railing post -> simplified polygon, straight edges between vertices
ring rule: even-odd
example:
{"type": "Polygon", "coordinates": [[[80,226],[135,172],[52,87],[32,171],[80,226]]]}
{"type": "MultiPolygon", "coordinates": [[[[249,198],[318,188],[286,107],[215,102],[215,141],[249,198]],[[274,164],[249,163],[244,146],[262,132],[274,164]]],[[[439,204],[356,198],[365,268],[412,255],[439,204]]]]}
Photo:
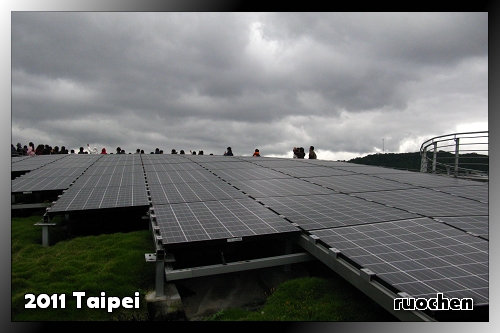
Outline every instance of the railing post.
{"type": "Polygon", "coordinates": [[[456,138],[454,139],[456,143],[455,146],[455,160],[454,177],[457,178],[458,176],[458,171],[459,153],[459,138],[456,138]]]}
{"type": "Polygon", "coordinates": [[[426,154],[427,152],[427,148],[425,147],[422,152],[421,155],[421,167],[420,172],[427,172],[427,158],[426,154]]]}
{"type": "Polygon", "coordinates": [[[437,142],[434,142],[433,160],[432,169],[432,173],[435,174],[436,172],[437,155],[437,142]]]}

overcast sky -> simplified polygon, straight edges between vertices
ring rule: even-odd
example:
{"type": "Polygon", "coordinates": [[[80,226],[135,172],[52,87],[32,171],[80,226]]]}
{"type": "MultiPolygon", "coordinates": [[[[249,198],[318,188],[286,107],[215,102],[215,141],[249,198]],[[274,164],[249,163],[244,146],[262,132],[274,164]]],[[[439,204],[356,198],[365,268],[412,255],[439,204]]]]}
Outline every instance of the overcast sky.
{"type": "Polygon", "coordinates": [[[236,155],[251,155],[257,147],[263,156],[291,157],[293,146],[315,146],[319,159],[345,160],[378,152],[417,152],[424,141],[435,136],[459,132],[488,130],[488,13],[303,13],[119,12],[13,12],[11,17],[12,142],[27,145],[30,141],[78,150],[79,146],[104,147],[111,153],[119,146],[128,153],[140,148],[149,153],[158,147],[168,153],[173,149],[194,150],[221,155],[229,145],[236,155]]]}

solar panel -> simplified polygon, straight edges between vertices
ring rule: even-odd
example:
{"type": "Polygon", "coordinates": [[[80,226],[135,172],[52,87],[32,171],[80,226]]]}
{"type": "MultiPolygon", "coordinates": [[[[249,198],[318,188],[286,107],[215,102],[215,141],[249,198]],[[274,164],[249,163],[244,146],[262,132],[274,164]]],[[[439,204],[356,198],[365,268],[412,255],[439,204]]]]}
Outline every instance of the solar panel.
{"type": "Polygon", "coordinates": [[[200,165],[196,163],[192,162],[180,162],[176,163],[172,163],[144,164],[144,168],[145,172],[163,172],[180,171],[203,170],[204,168],[200,165]]]}
{"type": "Polygon", "coordinates": [[[433,190],[442,192],[469,199],[476,200],[483,203],[489,203],[489,190],[488,186],[483,184],[484,185],[479,185],[475,186],[471,185],[467,186],[441,187],[433,190]]]}
{"type": "Polygon", "coordinates": [[[352,175],[353,173],[349,171],[340,170],[332,168],[321,166],[300,166],[294,167],[282,168],[278,167],[272,168],[275,170],[291,176],[301,178],[312,177],[325,176],[348,175],[352,175]]]}
{"type": "Polygon", "coordinates": [[[17,178],[12,181],[11,191],[12,193],[31,192],[45,191],[60,190],[65,190],[74,182],[76,177],[72,176],[69,177],[63,176],[59,177],[42,178],[30,177],[23,177],[17,178]]]}
{"type": "Polygon", "coordinates": [[[442,222],[460,229],[470,233],[484,238],[489,240],[489,216],[460,216],[456,217],[446,217],[436,218],[437,221],[442,222]]]}
{"type": "Polygon", "coordinates": [[[66,169],[62,168],[49,168],[43,167],[32,171],[20,177],[25,179],[30,178],[36,178],[40,179],[45,178],[70,177],[72,177],[75,179],[83,173],[86,169],[85,167],[67,168],[66,169]]]}
{"type": "Polygon", "coordinates": [[[436,297],[436,293],[443,293],[445,297],[454,298],[472,298],[475,305],[487,304],[489,291],[488,258],[488,242],[480,238],[472,236],[442,223],[426,218],[410,220],[388,222],[339,228],[318,230],[311,232],[330,247],[340,250],[342,254],[362,266],[371,270],[378,277],[415,298],[425,298],[436,297]]]}
{"type": "Polygon", "coordinates": [[[261,202],[274,211],[296,224],[302,229],[310,230],[379,222],[413,218],[420,217],[414,214],[361,199],[342,194],[332,194],[328,195],[320,195],[256,198],[261,202]]]}
{"type": "Polygon", "coordinates": [[[250,162],[253,163],[253,164],[269,168],[273,168],[296,167],[305,166],[308,164],[305,164],[304,160],[295,159],[275,158],[266,158],[262,157],[260,158],[255,158],[250,162]]]}
{"type": "Polygon", "coordinates": [[[247,194],[255,198],[258,197],[281,196],[306,195],[321,194],[331,194],[332,190],[324,188],[318,185],[312,184],[302,180],[294,178],[289,179],[269,179],[259,180],[232,181],[228,182],[247,194]]]}
{"type": "Polygon", "coordinates": [[[103,155],[93,155],[96,156],[100,156],[97,162],[96,160],[95,166],[119,165],[121,165],[143,164],[141,158],[139,154],[105,154],[103,155]]]}
{"type": "Polygon", "coordinates": [[[32,156],[21,159],[23,160],[12,159],[11,167],[11,171],[29,171],[34,170],[58,160],[68,156],[70,156],[65,154],[58,155],[44,155],[32,156]]]}
{"type": "Polygon", "coordinates": [[[372,175],[379,174],[400,174],[404,175],[411,174],[415,174],[415,172],[384,167],[374,166],[361,165],[357,165],[353,163],[349,163],[345,166],[335,166],[336,169],[348,171],[356,173],[372,175]]]}
{"type": "Polygon", "coordinates": [[[235,200],[213,201],[163,205],[155,205],[153,211],[154,217],[160,230],[160,234],[164,245],[203,241],[251,237],[261,235],[267,235],[300,232],[294,226],[260,204],[249,198],[235,200]]]}
{"type": "Polygon", "coordinates": [[[214,170],[213,173],[222,179],[227,181],[238,180],[266,179],[270,179],[291,178],[291,176],[285,174],[271,169],[263,168],[245,168],[243,169],[232,169],[218,170],[214,170]]]}
{"type": "Polygon", "coordinates": [[[208,182],[221,181],[218,177],[212,173],[203,169],[199,169],[201,170],[183,171],[157,172],[146,172],[147,180],[149,184],[164,184],[181,183],[204,182],[208,182]]]}
{"type": "Polygon", "coordinates": [[[144,174],[140,172],[132,172],[128,173],[113,173],[95,174],[87,175],[86,173],[77,179],[73,185],[75,187],[97,187],[120,186],[145,186],[145,181],[144,174]]]}
{"type": "Polygon", "coordinates": [[[214,161],[216,162],[208,161],[199,161],[199,164],[203,167],[207,169],[212,171],[217,170],[238,169],[245,168],[258,168],[258,166],[249,162],[243,161],[239,161],[235,159],[234,161],[214,161]]]}
{"type": "Polygon", "coordinates": [[[463,216],[488,215],[488,206],[487,204],[464,198],[453,196],[446,193],[434,191],[430,189],[420,188],[412,189],[388,191],[376,192],[354,193],[353,195],[362,198],[420,214],[430,217],[463,216]]]}
{"type": "Polygon", "coordinates": [[[459,186],[478,185],[478,182],[475,181],[462,179],[427,173],[413,172],[403,174],[383,174],[376,175],[382,178],[401,182],[413,185],[420,186],[428,188],[433,188],[453,186],[459,186]]]}
{"type": "Polygon", "coordinates": [[[139,154],[143,164],[145,165],[148,164],[161,164],[178,163],[182,163],[188,161],[190,161],[184,157],[187,155],[169,154],[139,154]]]}
{"type": "Polygon", "coordinates": [[[157,184],[149,185],[150,194],[153,205],[164,204],[194,202],[201,201],[224,200],[240,198],[244,198],[247,196],[244,194],[225,182],[220,181],[218,182],[183,183],[157,184]]]}
{"type": "Polygon", "coordinates": [[[344,176],[320,177],[314,177],[305,179],[309,182],[320,185],[339,192],[348,193],[382,191],[386,191],[390,190],[414,188],[414,186],[393,181],[381,179],[373,176],[359,174],[344,176]]]}
{"type": "Polygon", "coordinates": [[[149,200],[145,185],[141,186],[119,186],[97,187],[77,187],[73,186],[66,190],[56,202],[52,206],[49,210],[49,213],[77,211],[111,208],[138,207],[143,206],[149,206],[149,200]]]}
{"type": "Polygon", "coordinates": [[[317,159],[304,159],[303,162],[307,164],[305,165],[317,165],[331,167],[364,167],[365,165],[347,162],[338,161],[334,161],[317,159]]]}

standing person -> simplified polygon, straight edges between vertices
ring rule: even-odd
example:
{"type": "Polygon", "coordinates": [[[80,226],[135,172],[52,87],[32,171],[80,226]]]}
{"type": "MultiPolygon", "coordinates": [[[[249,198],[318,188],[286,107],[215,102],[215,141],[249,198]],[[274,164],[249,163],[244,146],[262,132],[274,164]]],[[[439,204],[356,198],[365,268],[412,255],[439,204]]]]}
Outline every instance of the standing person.
{"type": "Polygon", "coordinates": [[[89,154],[98,154],[98,151],[96,147],[95,147],[91,149],[89,144],[87,144],[87,150],[89,154]]]}
{"type": "Polygon", "coordinates": [[[227,147],[227,149],[225,153],[224,152],[224,156],[234,156],[232,150],[232,148],[231,147],[227,147]]]}
{"type": "Polygon", "coordinates": [[[44,146],[43,144],[39,144],[36,149],[35,154],[38,155],[43,155],[44,150],[44,146]]]}
{"type": "Polygon", "coordinates": [[[107,154],[106,148],[103,147],[101,151],[101,154],[107,154]]]}
{"type": "Polygon", "coordinates": [[[296,154],[297,157],[295,158],[304,159],[305,155],[305,152],[303,147],[299,147],[298,149],[297,147],[296,154]]]}
{"type": "Polygon", "coordinates": [[[259,149],[255,149],[254,154],[253,152],[253,157],[260,157],[260,153],[259,149]]]}
{"type": "Polygon", "coordinates": [[[27,155],[30,156],[35,156],[35,149],[33,143],[30,142],[29,147],[28,145],[27,155]]]}
{"type": "Polygon", "coordinates": [[[314,146],[310,146],[309,151],[309,159],[317,159],[317,156],[314,150],[314,146]]]}

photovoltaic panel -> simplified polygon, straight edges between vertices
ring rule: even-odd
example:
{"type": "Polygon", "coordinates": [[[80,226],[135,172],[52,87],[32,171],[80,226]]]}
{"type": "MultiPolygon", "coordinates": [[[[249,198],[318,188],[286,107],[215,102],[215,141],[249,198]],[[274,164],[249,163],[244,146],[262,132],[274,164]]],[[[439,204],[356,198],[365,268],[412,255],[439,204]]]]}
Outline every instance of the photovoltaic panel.
{"type": "Polygon", "coordinates": [[[69,177],[63,176],[59,177],[42,178],[30,177],[23,177],[17,178],[12,181],[11,191],[12,193],[31,192],[45,191],[60,190],[65,190],[74,182],[76,177],[72,176],[69,177]]]}
{"type": "Polygon", "coordinates": [[[364,167],[365,165],[353,163],[338,161],[334,161],[318,159],[305,159],[303,160],[306,165],[312,165],[332,167],[336,168],[337,167],[364,167]]]}
{"type": "Polygon", "coordinates": [[[87,167],[64,168],[48,168],[42,167],[42,168],[35,170],[23,175],[19,178],[36,178],[41,179],[46,178],[69,177],[73,177],[75,180],[79,176],[86,171],[87,167]]]}
{"type": "Polygon", "coordinates": [[[457,217],[446,217],[436,218],[437,221],[442,222],[460,229],[470,233],[484,238],[489,240],[489,216],[461,216],[457,217]]]}
{"type": "Polygon", "coordinates": [[[250,237],[261,235],[267,235],[289,233],[298,233],[299,229],[253,200],[245,197],[245,199],[186,203],[154,206],[154,214],[164,245],[170,245],[191,242],[250,237]]]}
{"type": "Polygon", "coordinates": [[[161,172],[182,171],[203,170],[204,168],[200,165],[196,163],[192,162],[181,162],[177,163],[172,163],[152,164],[154,163],[144,165],[144,170],[147,172],[161,172]]]}
{"type": "Polygon", "coordinates": [[[61,196],[50,208],[49,213],[77,211],[112,208],[136,207],[149,205],[149,200],[145,186],[119,186],[97,187],[76,187],[72,186],[67,190],[61,196]]]}
{"type": "Polygon", "coordinates": [[[314,231],[312,233],[329,246],[341,251],[341,253],[361,266],[370,269],[378,277],[414,298],[435,298],[438,293],[443,293],[446,298],[472,298],[475,305],[487,304],[489,299],[488,242],[480,238],[472,236],[445,224],[437,222],[427,218],[389,222],[314,231]]]}
{"type": "Polygon", "coordinates": [[[189,160],[197,163],[206,162],[240,162],[243,160],[239,157],[234,156],[212,155],[207,154],[205,155],[197,155],[187,154],[186,153],[185,158],[189,160]]]}
{"type": "Polygon", "coordinates": [[[297,225],[302,229],[309,231],[314,229],[329,228],[361,224],[407,219],[419,217],[418,215],[414,214],[361,199],[343,194],[332,194],[328,195],[291,196],[287,197],[265,197],[256,199],[271,209],[297,225]]]}
{"type": "Polygon", "coordinates": [[[110,174],[106,173],[98,175],[89,175],[85,174],[78,178],[75,182],[73,186],[78,187],[97,187],[120,186],[141,186],[145,187],[145,181],[144,174],[140,172],[133,172],[129,173],[114,173],[110,174]]]}
{"type": "Polygon", "coordinates": [[[88,168],[88,170],[84,173],[87,175],[109,175],[117,173],[144,173],[142,166],[139,164],[131,164],[127,165],[121,164],[115,164],[107,163],[104,165],[95,165],[95,164],[88,168]]]}
{"type": "Polygon", "coordinates": [[[265,168],[245,168],[243,169],[232,169],[218,170],[214,170],[213,173],[222,179],[227,181],[238,180],[266,179],[270,179],[291,178],[291,176],[285,174],[271,169],[265,168]]]}
{"type": "Polygon", "coordinates": [[[175,154],[139,154],[141,158],[142,164],[146,165],[147,164],[161,164],[178,163],[182,163],[190,160],[188,160],[185,156],[187,155],[175,154]]]}
{"type": "Polygon", "coordinates": [[[385,191],[399,189],[415,188],[415,186],[379,178],[372,176],[360,174],[353,174],[355,175],[342,176],[320,177],[314,177],[305,179],[309,182],[323,186],[341,193],[372,192],[375,191],[385,191]]]}
{"type": "Polygon", "coordinates": [[[318,185],[309,183],[300,179],[293,178],[289,179],[271,179],[257,180],[235,181],[228,182],[247,194],[255,198],[258,197],[283,196],[303,195],[324,194],[331,194],[332,190],[324,188],[318,185]]]}
{"type": "Polygon", "coordinates": [[[203,201],[224,200],[248,197],[230,185],[224,182],[220,181],[218,182],[183,183],[157,184],[148,185],[153,205],[176,203],[196,202],[203,201]]]}
{"type": "Polygon", "coordinates": [[[488,215],[488,204],[483,203],[472,200],[451,195],[446,193],[434,191],[430,189],[421,188],[413,189],[376,192],[355,193],[351,195],[369,200],[423,215],[430,217],[463,216],[488,215]]]}
{"type": "Polygon", "coordinates": [[[474,185],[466,186],[442,187],[433,190],[446,193],[465,198],[479,201],[485,203],[489,203],[489,190],[488,185],[482,184],[483,185],[472,186],[474,185]]]}
{"type": "Polygon", "coordinates": [[[184,171],[157,172],[146,172],[147,180],[149,184],[168,184],[177,183],[210,182],[221,181],[218,177],[212,173],[203,169],[198,170],[184,171]]]}
{"type": "Polygon", "coordinates": [[[280,168],[276,167],[272,169],[294,177],[303,178],[325,176],[333,176],[352,175],[353,173],[349,171],[340,170],[328,167],[318,166],[302,166],[298,167],[280,168]]]}
{"type": "Polygon", "coordinates": [[[12,158],[11,171],[29,171],[34,170],[58,160],[68,156],[69,155],[61,154],[59,155],[44,155],[32,156],[24,158],[18,161],[17,158],[12,158]]]}
{"type": "Polygon", "coordinates": [[[101,157],[96,161],[95,166],[119,165],[123,165],[142,164],[142,160],[141,159],[140,154],[105,154],[101,155],[96,155],[101,157]]]}
{"type": "Polygon", "coordinates": [[[415,174],[416,172],[407,171],[384,167],[374,166],[360,165],[356,165],[353,163],[349,163],[349,166],[337,166],[334,168],[341,170],[349,171],[355,173],[365,174],[369,175],[394,174],[400,174],[404,175],[411,174],[415,174]]]}
{"type": "Polygon", "coordinates": [[[243,161],[233,160],[235,161],[226,162],[222,161],[216,162],[203,161],[199,161],[199,164],[203,167],[207,169],[212,171],[217,170],[238,169],[247,168],[257,168],[258,166],[249,162],[243,161]]]}
{"type": "Polygon", "coordinates": [[[462,179],[427,173],[415,172],[412,172],[404,174],[382,174],[376,175],[382,178],[401,182],[413,185],[429,188],[434,188],[454,186],[459,186],[478,185],[478,182],[475,181],[462,179]]]}
{"type": "Polygon", "coordinates": [[[305,164],[304,160],[295,159],[275,158],[266,158],[260,157],[262,158],[255,158],[255,159],[251,161],[251,163],[268,168],[278,168],[295,167],[306,166],[309,164],[305,164]]]}

